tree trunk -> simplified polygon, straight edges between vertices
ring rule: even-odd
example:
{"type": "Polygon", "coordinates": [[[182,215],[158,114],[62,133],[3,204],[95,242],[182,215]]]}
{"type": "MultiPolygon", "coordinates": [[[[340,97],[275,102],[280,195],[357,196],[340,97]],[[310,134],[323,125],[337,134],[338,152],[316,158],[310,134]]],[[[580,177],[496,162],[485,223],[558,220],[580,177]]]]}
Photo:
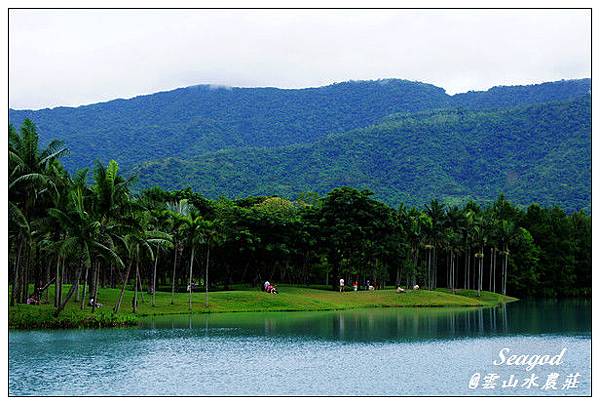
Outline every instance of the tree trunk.
{"type": "Polygon", "coordinates": [[[23,245],[23,241],[19,240],[19,246],[17,250],[17,257],[15,263],[12,294],[11,295],[10,306],[14,306],[16,301],[18,301],[19,285],[18,287],[19,275],[19,270],[21,258],[22,249],[23,245]]]}
{"type": "Polygon", "coordinates": [[[451,278],[452,292],[455,293],[455,256],[454,252],[451,252],[451,278]]]}
{"type": "Polygon", "coordinates": [[[205,267],[205,307],[208,307],[208,274],[209,270],[210,252],[210,245],[207,244],[206,269],[205,267]]]}
{"type": "Polygon", "coordinates": [[[56,271],[55,284],[55,288],[54,307],[57,309],[60,303],[60,292],[61,276],[60,271],[61,257],[57,255],[56,271]]]}
{"type": "Polygon", "coordinates": [[[139,257],[136,257],[136,270],[134,288],[134,295],[132,303],[132,310],[135,315],[136,311],[138,302],[137,296],[138,298],[138,291],[139,271],[139,257]]]}
{"type": "Polygon", "coordinates": [[[138,269],[138,275],[137,273],[138,281],[139,293],[141,298],[141,302],[144,303],[145,303],[144,293],[143,284],[143,278],[141,274],[138,269]]]}
{"type": "Polygon", "coordinates": [[[127,269],[124,281],[119,294],[119,297],[115,306],[113,310],[114,314],[119,312],[122,301],[124,294],[125,289],[128,281],[132,264],[131,260],[130,259],[127,269]]]}
{"type": "Polygon", "coordinates": [[[433,290],[433,276],[431,270],[431,258],[432,260],[431,253],[431,249],[432,248],[428,249],[428,276],[429,280],[428,281],[429,289],[432,290],[433,290]]]}
{"type": "Polygon", "coordinates": [[[503,272],[502,291],[502,295],[506,295],[507,290],[506,288],[507,280],[508,260],[508,249],[506,249],[504,256],[504,267],[503,272]]]}
{"type": "Polygon", "coordinates": [[[65,299],[54,312],[54,315],[56,318],[65,307],[68,302],[78,288],[79,282],[80,276],[81,278],[82,269],[82,265],[80,265],[76,274],[74,282],[71,287],[65,299]]]}
{"type": "Polygon", "coordinates": [[[467,248],[467,259],[466,257],[467,265],[467,289],[471,289],[472,285],[471,280],[471,259],[472,261],[471,252],[471,247],[467,248]]]}
{"type": "MultiPolygon", "coordinates": [[[[52,262],[49,255],[49,257],[46,268],[45,277],[45,281],[44,285],[48,285],[50,281],[50,270],[52,262]]],[[[49,288],[44,291],[44,295],[45,299],[44,298],[44,303],[48,304],[49,302],[49,288]]],[[[39,297],[39,298],[41,302],[41,297],[39,297]]]]}
{"type": "Polygon", "coordinates": [[[92,264],[90,271],[88,283],[88,295],[90,299],[93,298],[94,294],[95,294],[94,290],[95,286],[94,285],[96,278],[96,273],[98,266],[98,261],[100,260],[96,260],[96,262],[92,264]]]}
{"type": "Polygon", "coordinates": [[[171,301],[171,305],[175,304],[174,303],[175,285],[176,274],[177,254],[177,247],[175,244],[174,249],[174,260],[173,264],[172,281],[172,288],[171,301]]]}
{"type": "Polygon", "coordinates": [[[493,248],[490,248],[490,259],[489,278],[489,291],[492,291],[492,280],[493,262],[494,252],[495,248],[491,247],[493,248]]]}
{"type": "Polygon", "coordinates": [[[481,295],[482,283],[483,263],[484,258],[483,255],[483,247],[481,247],[480,252],[481,255],[479,259],[478,282],[478,297],[482,296],[481,295]]]}
{"type": "Polygon", "coordinates": [[[82,286],[83,286],[81,298],[80,309],[83,309],[85,305],[86,287],[88,276],[88,266],[86,266],[85,270],[85,274],[83,280],[82,286]]]}
{"type": "Polygon", "coordinates": [[[94,313],[97,306],[97,297],[99,280],[100,268],[100,262],[98,262],[97,265],[95,272],[94,288],[94,292],[92,298],[93,298],[92,313],[94,313]]]}
{"type": "Polygon", "coordinates": [[[159,248],[157,247],[156,255],[155,260],[153,272],[153,276],[152,293],[152,306],[155,307],[156,284],[157,267],[159,254],[159,248]]]}
{"type": "Polygon", "coordinates": [[[21,303],[26,303],[28,298],[29,283],[28,276],[30,264],[32,257],[32,251],[31,246],[28,250],[28,254],[25,259],[25,265],[21,273],[21,297],[20,299],[21,303]]]}
{"type": "MultiPolygon", "coordinates": [[[[195,251],[195,246],[193,245],[192,247],[190,263],[189,272],[189,282],[188,286],[189,290],[189,300],[188,305],[190,312],[192,309],[192,285],[193,267],[195,251]]],[[[205,283],[206,285],[206,280],[205,283]]]]}
{"type": "Polygon", "coordinates": [[[496,249],[494,250],[493,267],[493,291],[495,294],[496,290],[496,280],[497,276],[496,274],[497,258],[496,249]]]}
{"type": "Polygon", "coordinates": [[[468,288],[468,283],[467,285],[468,279],[468,262],[469,258],[468,254],[467,249],[465,249],[464,254],[464,273],[463,288],[466,289],[468,288]]]}

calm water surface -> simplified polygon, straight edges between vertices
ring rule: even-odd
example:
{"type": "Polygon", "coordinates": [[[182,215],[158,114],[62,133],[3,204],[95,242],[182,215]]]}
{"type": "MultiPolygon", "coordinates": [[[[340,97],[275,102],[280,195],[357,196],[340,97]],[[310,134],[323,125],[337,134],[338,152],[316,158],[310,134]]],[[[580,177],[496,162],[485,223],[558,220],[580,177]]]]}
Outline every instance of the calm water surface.
{"type": "Polygon", "coordinates": [[[355,310],[333,312],[222,314],[148,318],[140,328],[115,330],[13,331],[9,334],[9,391],[11,395],[589,395],[591,391],[591,302],[570,300],[560,301],[536,301],[518,302],[495,308],[474,309],[420,308],[355,310]],[[560,365],[545,365],[526,371],[524,366],[493,365],[503,347],[515,354],[557,355],[563,348],[567,349],[560,365]],[[542,389],[552,372],[558,374],[555,389],[542,389]],[[517,387],[507,386],[512,375],[517,387]],[[569,374],[578,374],[569,386],[569,374]],[[534,372],[533,384],[526,386],[534,372]]]}

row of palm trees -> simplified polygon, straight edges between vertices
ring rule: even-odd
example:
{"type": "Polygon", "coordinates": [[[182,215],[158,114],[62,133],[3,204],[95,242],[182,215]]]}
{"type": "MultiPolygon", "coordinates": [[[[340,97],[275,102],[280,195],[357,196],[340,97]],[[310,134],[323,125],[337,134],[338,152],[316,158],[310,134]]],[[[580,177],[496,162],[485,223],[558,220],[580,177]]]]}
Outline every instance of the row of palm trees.
{"type": "MultiPolygon", "coordinates": [[[[60,313],[75,295],[83,306],[89,302],[93,312],[96,306],[100,272],[107,269],[120,275],[122,281],[114,312],[119,312],[128,283],[133,277],[134,294],[132,308],[136,311],[142,286],[141,266],[154,262],[152,281],[152,303],[155,304],[156,274],[160,253],[173,248],[176,262],[184,247],[192,249],[189,264],[189,284],[192,284],[194,257],[197,247],[206,246],[206,276],[207,281],[210,256],[210,241],[214,234],[211,222],[202,218],[196,210],[184,201],[158,212],[150,210],[141,199],[133,199],[128,192],[131,179],[125,180],[119,173],[116,161],[110,161],[107,168],[97,163],[93,172],[93,183],[88,183],[88,170],[82,170],[70,177],[58,160],[67,153],[60,142],[54,141],[41,150],[36,127],[27,119],[19,132],[9,126],[9,221],[10,245],[14,252],[12,267],[14,271],[10,305],[36,297],[37,290],[46,290],[50,281],[51,266],[55,266],[54,273],[56,315],[60,313]],[[72,285],[64,295],[63,290],[67,272],[72,285]],[[32,293],[29,286],[33,280],[35,287],[32,293]],[[45,272],[39,270],[43,265],[45,272]]],[[[175,278],[173,277],[173,294],[175,289],[175,278]]],[[[190,288],[189,307],[192,305],[190,288]]]]}
{"type": "MultiPolygon", "coordinates": [[[[522,229],[509,219],[498,219],[493,207],[483,212],[477,205],[468,204],[462,209],[455,207],[446,207],[435,199],[421,211],[399,207],[400,218],[405,218],[404,227],[411,245],[412,259],[417,268],[419,251],[424,251],[427,271],[425,281],[428,289],[438,288],[438,259],[440,251],[446,256],[446,279],[444,284],[454,292],[459,286],[457,282],[459,261],[463,263],[462,289],[477,289],[479,295],[485,287],[483,283],[486,277],[489,282],[487,290],[497,292],[497,258],[501,256],[500,281],[500,292],[505,295],[507,290],[508,261],[511,243],[522,235],[522,229]],[[489,252],[488,275],[484,274],[486,252],[489,252]]],[[[412,281],[406,283],[413,286],[416,282],[414,271],[412,281]]],[[[505,201],[501,198],[497,204],[501,204],[505,201]]]]}

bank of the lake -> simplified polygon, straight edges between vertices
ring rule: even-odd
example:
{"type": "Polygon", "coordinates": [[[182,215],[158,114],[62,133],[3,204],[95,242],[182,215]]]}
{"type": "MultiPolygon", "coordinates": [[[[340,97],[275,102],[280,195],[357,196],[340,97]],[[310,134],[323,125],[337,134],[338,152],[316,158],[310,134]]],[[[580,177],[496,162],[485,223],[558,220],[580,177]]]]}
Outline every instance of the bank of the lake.
{"type": "MultiPolygon", "coordinates": [[[[192,313],[255,312],[288,311],[317,311],[365,308],[405,307],[466,307],[489,306],[515,301],[515,298],[489,292],[482,291],[480,297],[473,290],[458,290],[454,293],[446,289],[409,291],[401,294],[392,289],[373,291],[348,291],[344,293],[316,288],[280,286],[280,294],[267,294],[255,288],[238,289],[230,291],[217,291],[208,293],[208,307],[205,306],[205,293],[193,292],[192,313]]],[[[151,303],[152,297],[148,294],[138,294],[139,305],[135,314],[131,310],[133,291],[125,291],[120,314],[114,315],[112,309],[119,296],[119,289],[101,288],[98,293],[98,302],[104,305],[92,314],[90,306],[80,310],[80,302],[72,301],[58,317],[53,316],[54,309],[52,305],[54,294],[53,288],[48,292],[50,304],[32,305],[19,304],[9,308],[9,328],[14,329],[35,329],[132,326],[137,324],[141,317],[159,315],[163,316],[185,314],[189,313],[188,305],[189,293],[176,293],[172,304],[171,292],[156,292],[155,305],[151,303]]]]}

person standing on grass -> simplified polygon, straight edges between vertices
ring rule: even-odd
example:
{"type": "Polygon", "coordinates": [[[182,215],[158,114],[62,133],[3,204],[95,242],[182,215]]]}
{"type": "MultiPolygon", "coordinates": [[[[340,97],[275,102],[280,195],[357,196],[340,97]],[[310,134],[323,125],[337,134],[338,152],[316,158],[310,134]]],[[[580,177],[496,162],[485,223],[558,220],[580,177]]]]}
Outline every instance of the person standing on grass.
{"type": "Polygon", "coordinates": [[[340,292],[344,292],[345,284],[345,282],[343,278],[340,278],[339,283],[339,290],[340,292]]]}

